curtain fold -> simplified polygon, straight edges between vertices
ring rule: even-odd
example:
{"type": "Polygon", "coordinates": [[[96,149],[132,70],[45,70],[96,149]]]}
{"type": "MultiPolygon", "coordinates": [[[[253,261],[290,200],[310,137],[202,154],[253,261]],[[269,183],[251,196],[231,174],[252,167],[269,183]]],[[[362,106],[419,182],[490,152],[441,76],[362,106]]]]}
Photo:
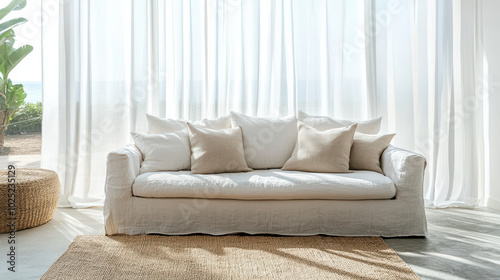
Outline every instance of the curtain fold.
{"type": "Polygon", "coordinates": [[[440,1],[384,0],[347,1],[307,0],[246,1],[228,0],[184,1],[180,0],[106,0],[43,0],[44,8],[53,7],[50,17],[43,23],[43,95],[44,108],[42,154],[42,167],[57,170],[62,186],[61,206],[84,207],[103,204],[106,154],[130,142],[129,131],[146,132],[146,114],[192,120],[226,115],[232,110],[258,116],[283,116],[293,114],[298,110],[345,119],[364,119],[383,116],[383,132],[396,131],[395,145],[423,153],[429,162],[426,180],[425,198],[429,207],[472,206],[481,203],[485,169],[482,94],[476,84],[482,80],[482,50],[480,2],[453,0],[440,1]]]}
{"type": "Polygon", "coordinates": [[[425,188],[426,206],[431,207],[447,207],[452,206],[471,207],[484,202],[484,191],[485,177],[484,168],[486,164],[484,155],[485,133],[483,126],[485,119],[482,105],[484,98],[481,85],[483,81],[482,66],[484,55],[482,47],[482,33],[480,21],[481,1],[454,1],[420,2],[416,1],[413,9],[418,11],[417,24],[413,26],[416,39],[412,47],[413,54],[419,58],[428,58],[418,64],[413,77],[417,90],[413,92],[417,103],[415,107],[418,119],[415,123],[415,149],[427,156],[429,162],[425,188]],[[423,28],[428,32],[418,32],[419,27],[423,28]]]}

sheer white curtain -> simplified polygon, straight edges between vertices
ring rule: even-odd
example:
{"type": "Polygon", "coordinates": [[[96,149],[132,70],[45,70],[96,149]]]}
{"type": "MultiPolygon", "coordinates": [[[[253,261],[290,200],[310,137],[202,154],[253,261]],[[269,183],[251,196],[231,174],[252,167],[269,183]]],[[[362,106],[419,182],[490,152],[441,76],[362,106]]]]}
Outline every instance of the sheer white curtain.
{"type": "Polygon", "coordinates": [[[484,203],[485,171],[486,162],[484,149],[486,140],[484,126],[487,119],[483,110],[488,94],[484,85],[483,63],[484,55],[482,41],[482,33],[481,0],[476,1],[441,1],[425,3],[417,1],[413,8],[417,17],[413,30],[415,38],[413,53],[417,71],[414,75],[414,93],[416,116],[427,116],[424,121],[415,125],[415,148],[427,155],[429,163],[425,194],[427,205],[435,207],[458,206],[466,207],[484,203]]]}
{"type": "Polygon", "coordinates": [[[470,161],[482,162],[475,145],[482,140],[480,108],[472,108],[473,119],[464,118],[451,125],[448,120],[465,107],[465,98],[476,93],[471,87],[479,73],[471,69],[480,69],[477,45],[480,29],[475,11],[460,1],[443,1],[436,4],[418,1],[329,1],[287,0],[265,1],[210,0],[204,1],[161,0],[123,1],[76,0],[72,1],[43,0],[44,10],[51,10],[44,23],[43,37],[44,73],[44,105],[42,166],[58,171],[62,184],[61,206],[83,207],[103,204],[106,153],[130,142],[129,131],[146,131],[145,113],[174,118],[195,119],[225,115],[232,110],[259,116],[281,116],[293,114],[299,109],[315,114],[324,114],[339,118],[361,119],[384,116],[384,131],[397,131],[396,144],[425,154],[430,161],[426,197],[430,206],[478,204],[482,167],[470,161]]]}
{"type": "MultiPolygon", "coordinates": [[[[484,203],[485,171],[486,162],[484,149],[486,140],[484,126],[486,119],[482,106],[488,95],[483,86],[483,62],[481,1],[471,1],[449,0],[447,1],[409,1],[402,4],[391,24],[380,29],[376,41],[377,109],[386,121],[387,128],[398,133],[396,143],[404,147],[424,154],[428,161],[425,185],[425,198],[427,207],[448,207],[453,206],[468,207],[484,203]]],[[[386,3],[377,1],[378,16],[382,14],[386,3]]]]}

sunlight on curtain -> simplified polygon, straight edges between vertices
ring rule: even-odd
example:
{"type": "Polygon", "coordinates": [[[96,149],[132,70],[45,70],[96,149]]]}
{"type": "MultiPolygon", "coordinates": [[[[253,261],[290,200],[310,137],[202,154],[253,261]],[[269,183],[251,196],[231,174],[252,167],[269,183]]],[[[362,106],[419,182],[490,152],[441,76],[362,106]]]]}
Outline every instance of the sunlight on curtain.
{"type": "Polygon", "coordinates": [[[44,9],[51,9],[44,23],[44,104],[42,166],[59,172],[63,190],[61,206],[83,207],[103,204],[106,154],[130,142],[129,131],[146,132],[145,113],[166,117],[192,120],[226,115],[232,110],[259,116],[283,116],[293,114],[298,110],[345,119],[364,119],[383,116],[383,132],[396,131],[395,144],[424,154],[429,161],[426,182],[426,204],[432,207],[477,205],[482,197],[484,160],[482,108],[477,100],[476,82],[481,81],[482,55],[478,14],[481,2],[388,0],[368,1],[288,0],[266,1],[210,0],[205,1],[115,0],[64,1],[43,0],[44,9]]]}
{"type": "Polygon", "coordinates": [[[342,1],[296,1],[216,1],[194,2],[187,1],[133,2],[134,17],[132,46],[135,50],[133,56],[139,61],[150,63],[149,71],[139,70],[131,82],[136,84],[149,82],[152,98],[143,104],[143,112],[150,111],[163,117],[194,119],[224,115],[233,110],[249,114],[266,116],[294,114],[297,108],[313,113],[319,113],[348,118],[368,118],[365,79],[365,63],[361,56],[362,50],[364,10],[362,2],[342,1]],[[349,42],[351,50],[345,55],[344,42],[349,42]]]}

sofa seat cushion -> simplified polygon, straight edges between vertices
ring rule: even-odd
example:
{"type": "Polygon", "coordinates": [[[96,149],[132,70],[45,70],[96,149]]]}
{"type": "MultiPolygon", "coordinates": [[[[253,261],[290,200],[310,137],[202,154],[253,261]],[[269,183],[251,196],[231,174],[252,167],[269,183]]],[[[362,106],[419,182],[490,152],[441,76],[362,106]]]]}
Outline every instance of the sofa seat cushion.
{"type": "Polygon", "coordinates": [[[296,171],[286,171],[278,169],[256,170],[244,173],[200,174],[192,174],[188,171],[166,172],[152,172],[140,174],[136,179],[132,187],[133,196],[157,198],[207,198],[253,200],[276,200],[309,199],[352,200],[379,199],[392,199],[396,193],[396,189],[391,179],[379,173],[370,171],[355,171],[351,173],[312,173],[296,171]]]}

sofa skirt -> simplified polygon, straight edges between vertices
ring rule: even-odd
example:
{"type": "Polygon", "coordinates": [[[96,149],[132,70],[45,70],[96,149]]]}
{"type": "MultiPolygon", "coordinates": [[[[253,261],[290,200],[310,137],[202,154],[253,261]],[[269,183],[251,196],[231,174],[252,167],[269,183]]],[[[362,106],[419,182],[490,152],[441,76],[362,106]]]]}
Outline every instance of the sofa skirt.
{"type": "Polygon", "coordinates": [[[107,203],[105,207],[105,227],[107,235],[124,234],[130,235],[147,234],[182,235],[200,233],[214,235],[221,235],[238,233],[257,234],[270,234],[299,236],[316,235],[320,234],[335,236],[381,236],[388,237],[411,236],[427,236],[427,224],[422,200],[407,201],[398,199],[345,201],[339,200],[261,200],[257,201],[241,200],[189,198],[147,198],[135,197],[130,193],[107,203]]]}

